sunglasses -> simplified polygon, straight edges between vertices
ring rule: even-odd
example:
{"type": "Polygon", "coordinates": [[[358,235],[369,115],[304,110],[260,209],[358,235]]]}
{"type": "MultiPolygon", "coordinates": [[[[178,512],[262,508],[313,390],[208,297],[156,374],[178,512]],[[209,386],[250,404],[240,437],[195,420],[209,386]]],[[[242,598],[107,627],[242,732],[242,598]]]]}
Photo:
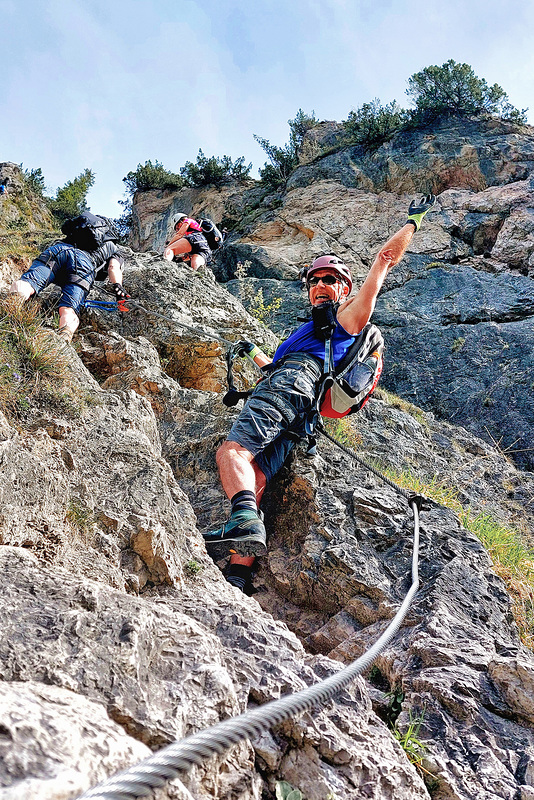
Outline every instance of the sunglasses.
{"type": "Polygon", "coordinates": [[[323,277],[317,277],[313,276],[309,278],[307,282],[309,286],[316,286],[321,281],[325,285],[333,285],[341,280],[340,278],[333,275],[327,275],[323,277]]]}

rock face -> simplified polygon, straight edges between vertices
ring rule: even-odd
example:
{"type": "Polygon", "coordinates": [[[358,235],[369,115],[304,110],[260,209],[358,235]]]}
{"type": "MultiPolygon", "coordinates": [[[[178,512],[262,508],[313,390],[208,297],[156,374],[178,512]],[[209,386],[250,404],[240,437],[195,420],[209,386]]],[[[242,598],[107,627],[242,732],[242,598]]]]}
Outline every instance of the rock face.
{"type": "Polygon", "coordinates": [[[174,193],[168,190],[152,190],[138,193],[134,199],[133,208],[132,245],[135,250],[145,251],[151,249],[162,252],[166,241],[172,233],[172,217],[179,212],[198,217],[208,216],[222,229],[242,218],[248,207],[255,207],[264,197],[265,191],[254,186],[252,181],[240,187],[223,187],[219,189],[203,190],[186,188],[174,193]]]}
{"type": "MultiPolygon", "coordinates": [[[[0,414],[0,587],[3,627],[0,649],[0,800],[72,800],[107,776],[172,741],[333,674],[374,644],[409,589],[413,530],[405,499],[323,438],[315,458],[298,451],[271,484],[263,502],[270,547],[254,578],[255,594],[249,598],[230,586],[206,553],[201,535],[224,518],[229,506],[217,479],[215,453],[237,413],[220,402],[226,371],[223,340],[252,339],[271,351],[279,338],[242,307],[262,287],[267,305],[280,292],[285,304],[274,316],[276,331],[291,327],[305,304],[295,279],[297,266],[326,248],[350,257],[362,277],[385,235],[403,222],[408,200],[391,192],[373,193],[332,180],[292,189],[278,203],[251,186],[241,194],[209,192],[177,196],[147,193],[151,206],[138,207],[144,246],[163,235],[171,209],[210,208],[216,221],[242,218],[212,270],[191,271],[151,253],[126,251],[125,284],[141,305],[124,314],[84,311],[75,350],[66,348],[72,383],[83,402],[77,415],[65,408],[32,408],[19,423],[0,414]],[[236,263],[249,253],[248,277],[233,278],[236,263]],[[214,277],[233,277],[226,290],[214,277]]],[[[275,800],[277,781],[286,780],[308,800],[423,800],[530,800],[534,795],[534,654],[521,644],[510,599],[484,548],[449,509],[435,504],[421,515],[420,591],[400,631],[368,672],[333,701],[214,758],[158,790],[160,799],[275,800]],[[421,765],[413,765],[398,741],[419,724],[421,765]]],[[[382,393],[368,403],[347,433],[362,456],[396,470],[412,470],[424,481],[455,487],[463,506],[534,534],[531,514],[534,474],[518,468],[483,437],[487,412],[502,436],[507,422],[531,437],[526,374],[533,368],[528,351],[533,302],[528,225],[532,186],[527,178],[478,191],[447,188],[402,266],[393,272],[375,314],[387,337],[386,380],[434,410],[426,413],[382,393]],[[499,376],[503,373],[523,387],[524,403],[499,376]],[[492,388],[493,407],[478,392],[481,384],[492,388]],[[461,393],[475,411],[473,420],[459,401],[461,393]],[[481,435],[440,419],[462,420],[481,435]]],[[[250,366],[239,364],[238,381],[251,384],[257,377],[250,366]]]]}
{"type": "MultiPolygon", "coordinates": [[[[450,187],[462,188],[480,191],[490,186],[509,184],[527,178],[534,168],[534,145],[531,127],[494,119],[447,119],[432,126],[399,132],[389,142],[370,152],[362,146],[344,147],[329,155],[316,157],[312,164],[298,167],[288,180],[288,188],[306,187],[319,178],[336,180],[350,187],[360,188],[373,192],[390,191],[402,194],[432,193],[438,194],[450,187]]],[[[304,148],[313,149],[313,145],[326,148],[342,144],[337,133],[322,125],[316,133],[314,128],[308,133],[304,148]]]]}
{"type": "Polygon", "coordinates": [[[376,321],[388,331],[388,368],[384,385],[424,408],[432,409],[441,416],[463,425],[482,436],[490,435],[526,469],[533,465],[533,455],[529,448],[534,431],[532,414],[534,363],[532,352],[534,344],[534,280],[517,275],[480,273],[470,267],[444,266],[428,269],[424,278],[412,279],[403,286],[384,294],[377,308],[376,321]]]}
{"type": "MultiPolygon", "coordinates": [[[[438,192],[437,208],[428,216],[401,264],[390,273],[377,307],[378,320],[385,332],[388,368],[385,373],[386,387],[448,420],[458,422],[503,447],[521,467],[534,470],[534,454],[530,445],[534,438],[532,349],[534,294],[534,175],[533,170],[534,136],[531,128],[497,120],[463,121],[402,133],[370,155],[362,148],[346,147],[294,170],[285,192],[274,205],[268,196],[258,203],[247,190],[242,193],[242,215],[215,261],[214,272],[247,305],[261,288],[266,305],[281,297],[283,307],[268,318],[273,329],[285,335],[299,324],[295,317],[306,309],[297,279],[300,267],[322,253],[335,252],[351,264],[355,278],[362,280],[381,244],[404,222],[411,197],[418,192],[438,192]],[[238,265],[245,265],[245,276],[236,283],[238,265]]],[[[308,133],[318,147],[339,144],[340,130],[327,123],[308,133]]],[[[228,199],[229,218],[235,219],[236,203],[228,199]]],[[[204,202],[212,202],[213,190],[208,190],[204,202]]]]}
{"type": "Polygon", "coordinates": [[[7,186],[7,193],[0,195],[0,234],[5,228],[12,232],[18,230],[34,231],[40,229],[50,230],[54,228],[52,217],[43,200],[35,195],[27,185],[22,172],[19,166],[10,162],[0,162],[0,182],[7,186]]]}

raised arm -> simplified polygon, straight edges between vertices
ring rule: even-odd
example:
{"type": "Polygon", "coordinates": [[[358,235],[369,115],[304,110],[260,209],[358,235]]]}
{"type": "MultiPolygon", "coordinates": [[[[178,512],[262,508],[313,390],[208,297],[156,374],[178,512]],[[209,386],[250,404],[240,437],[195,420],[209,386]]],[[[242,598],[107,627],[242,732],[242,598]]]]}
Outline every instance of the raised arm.
{"type": "Polygon", "coordinates": [[[354,335],[358,334],[369,321],[374,309],[379,292],[390,269],[401,260],[414,234],[419,228],[423,217],[434,204],[436,198],[432,195],[422,198],[420,204],[410,204],[408,221],[400,230],[396,232],[380,250],[375,259],[364,282],[356,295],[341,306],[337,316],[338,321],[347,332],[354,335]]]}
{"type": "Polygon", "coordinates": [[[188,229],[189,225],[186,219],[173,233],[168,241],[165,246],[168,247],[176,241],[181,238],[185,235],[188,229]]]}
{"type": "Polygon", "coordinates": [[[369,321],[374,309],[379,292],[390,269],[400,261],[406,250],[415,232],[415,227],[410,223],[408,223],[399,231],[381,248],[374,261],[364,282],[356,295],[343,304],[338,312],[337,319],[344,329],[349,333],[355,335],[360,332],[369,321]]]}

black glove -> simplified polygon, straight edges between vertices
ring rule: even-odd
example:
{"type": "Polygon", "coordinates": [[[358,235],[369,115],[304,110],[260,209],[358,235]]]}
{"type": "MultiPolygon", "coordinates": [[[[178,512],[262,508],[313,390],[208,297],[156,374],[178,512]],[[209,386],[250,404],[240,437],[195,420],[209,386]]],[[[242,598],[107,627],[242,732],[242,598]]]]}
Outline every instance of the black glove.
{"type": "Polygon", "coordinates": [[[254,343],[245,340],[241,340],[236,343],[235,347],[235,351],[236,355],[240,357],[244,357],[250,354],[257,347],[254,343]]]}
{"type": "Polygon", "coordinates": [[[432,194],[422,197],[418,202],[412,201],[409,208],[409,214],[407,222],[411,222],[415,227],[417,232],[419,230],[422,220],[425,215],[436,203],[436,197],[432,194]]]}
{"type": "Polygon", "coordinates": [[[131,296],[126,292],[121,284],[117,283],[113,283],[111,287],[118,301],[130,299],[131,296]]]}
{"type": "Polygon", "coordinates": [[[321,341],[325,341],[331,338],[336,327],[337,321],[337,311],[339,307],[339,303],[335,303],[331,301],[327,301],[317,306],[312,307],[312,318],[315,334],[321,341]]]}
{"type": "Polygon", "coordinates": [[[253,343],[245,340],[241,340],[236,343],[235,348],[235,354],[241,357],[247,357],[252,360],[254,360],[256,356],[262,353],[261,349],[253,343]]]}

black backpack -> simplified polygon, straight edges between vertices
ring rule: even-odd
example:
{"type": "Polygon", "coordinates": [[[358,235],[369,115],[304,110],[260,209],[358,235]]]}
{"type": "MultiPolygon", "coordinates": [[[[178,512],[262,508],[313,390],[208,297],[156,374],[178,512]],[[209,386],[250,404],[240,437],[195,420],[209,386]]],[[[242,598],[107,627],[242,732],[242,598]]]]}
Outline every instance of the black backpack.
{"type": "Polygon", "coordinates": [[[218,249],[222,246],[224,240],[224,236],[212,221],[208,218],[198,219],[202,232],[206,239],[209,247],[212,252],[218,249]]]}
{"type": "Polygon", "coordinates": [[[105,217],[93,214],[85,210],[82,214],[74,218],[66,220],[61,227],[61,231],[65,236],[65,241],[70,244],[82,250],[91,252],[97,249],[106,242],[111,241],[116,242],[118,239],[118,235],[113,226],[112,221],[105,217]]]}

